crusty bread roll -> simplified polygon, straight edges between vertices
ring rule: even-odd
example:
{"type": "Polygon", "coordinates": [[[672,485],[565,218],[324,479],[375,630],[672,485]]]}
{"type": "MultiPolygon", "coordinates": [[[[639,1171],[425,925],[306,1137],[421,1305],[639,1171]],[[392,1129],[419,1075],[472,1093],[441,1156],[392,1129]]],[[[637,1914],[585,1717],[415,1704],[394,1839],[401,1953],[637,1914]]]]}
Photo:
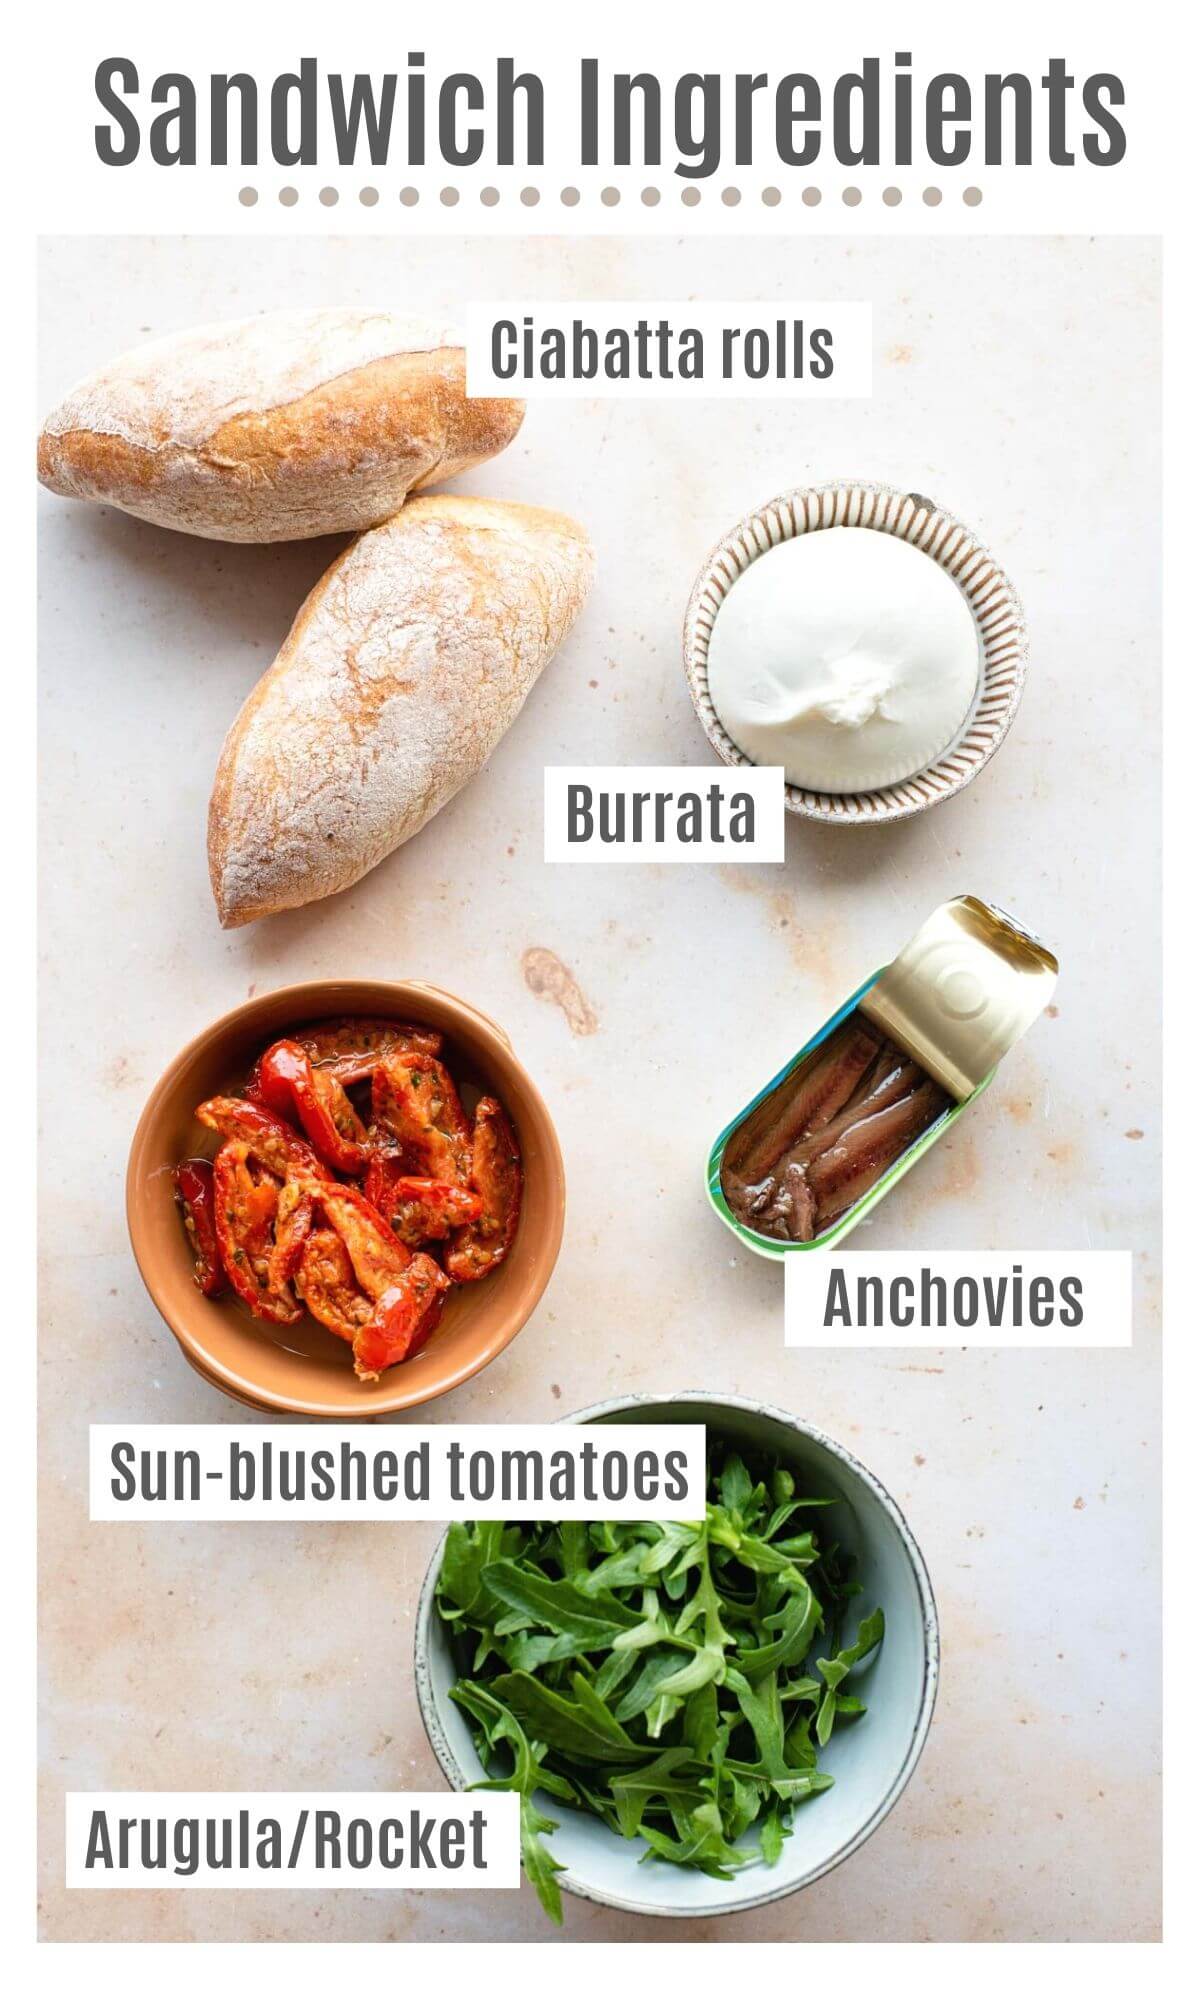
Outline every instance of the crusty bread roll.
{"type": "Polygon", "coordinates": [[[564,515],[523,505],[457,496],[414,499],[393,519],[360,537],[319,580],[304,603],[274,664],[247,699],[223,746],[209,810],[209,870],[221,923],[230,927],[346,889],[423,826],[483,765],[517,714],[537,677],[573,623],[589,591],[595,562],[585,530],[564,515]]]}
{"type": "Polygon", "coordinates": [[[167,336],[125,354],[81,383],[48,418],[38,442],[38,478],[56,494],[103,501],[164,527],[231,542],[269,542],[361,530],[394,515],[410,491],[469,469],[504,449],[520,426],[525,406],[518,400],[466,399],[464,350],[457,334],[431,322],[387,311],[287,310],[167,336]]]}

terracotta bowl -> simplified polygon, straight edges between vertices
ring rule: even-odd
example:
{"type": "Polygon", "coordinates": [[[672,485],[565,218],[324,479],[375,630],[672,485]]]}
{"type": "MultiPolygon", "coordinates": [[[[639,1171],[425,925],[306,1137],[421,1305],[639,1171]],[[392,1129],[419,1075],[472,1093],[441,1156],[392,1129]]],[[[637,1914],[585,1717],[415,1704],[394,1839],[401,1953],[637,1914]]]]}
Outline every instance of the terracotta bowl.
{"type": "Polygon", "coordinates": [[[785,783],[785,808],[806,819],[837,824],[870,824],[907,818],[960,793],[988,763],[1005,738],[1020,702],[1027,667],[1028,641],[1023,609],[1010,580],[973,532],[929,498],[866,482],[835,482],[785,493],[745,517],[711,552],[695,584],[684,619],[684,663],[692,701],[708,739],[722,760],[732,765],[753,763],[727,733],[714,707],[708,685],[708,653],[712,628],[726,595],[753,561],[790,538],[838,527],[862,528],[902,538],[931,558],[951,576],[965,596],[979,635],[981,666],[975,701],[956,739],[936,761],[906,780],[871,790],[832,795],[785,783]]]}
{"type": "Polygon", "coordinates": [[[428,1402],[474,1376],[500,1353],[526,1324],[547,1285],[560,1249],[565,1205],[565,1180],[560,1148],[545,1104],[499,1027],[467,1003],[426,984],[343,980],[300,984],[254,998],[218,1020],[181,1050],[152,1092],[134,1135],[127,1175],[127,1214],[133,1252],[147,1290],[193,1367],[216,1387],[258,1410],[340,1419],[387,1415],[428,1402]],[[355,1379],[347,1345],[307,1316],[293,1329],[256,1321],[230,1296],[211,1300],[197,1293],[170,1173],[179,1158],[213,1152],[213,1136],[194,1119],[194,1108],[208,1096],[239,1089],[256,1054],[290,1028],[340,1015],[389,1017],[437,1027],[446,1037],[448,1067],[470,1102],[485,1088],[500,1099],[513,1121],[523,1159],[525,1182],[521,1219],[513,1249],[498,1273],[480,1282],[454,1288],[438,1331],[420,1354],[369,1384],[355,1379]]]}

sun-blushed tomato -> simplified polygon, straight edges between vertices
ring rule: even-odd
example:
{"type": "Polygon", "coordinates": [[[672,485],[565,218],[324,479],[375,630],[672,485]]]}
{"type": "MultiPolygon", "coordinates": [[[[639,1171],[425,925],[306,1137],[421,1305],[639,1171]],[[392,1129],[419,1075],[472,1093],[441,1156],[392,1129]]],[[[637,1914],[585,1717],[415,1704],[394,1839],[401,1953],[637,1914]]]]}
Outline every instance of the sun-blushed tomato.
{"type": "Polygon", "coordinates": [[[268,1049],[255,1069],[254,1086],[258,1100],[280,1116],[297,1120],[322,1160],[338,1173],[357,1178],[366,1171],[370,1156],[365,1144],[366,1134],[339,1081],[327,1076],[318,1084],[309,1056],[294,1041],[280,1040],[268,1049]]]}
{"type": "Polygon", "coordinates": [[[418,1250],[425,1242],[445,1240],[453,1230],[477,1219],[482,1211],[482,1201],[474,1191],[455,1184],[406,1175],[400,1157],[377,1156],[372,1160],[364,1184],[364,1194],[406,1246],[418,1250]]]}
{"type": "Polygon", "coordinates": [[[327,1173],[314,1149],[290,1126],[262,1105],[245,1098],[215,1097],[200,1105],[195,1114],[198,1120],[227,1140],[244,1146],[248,1152],[282,1182],[297,1172],[320,1177],[327,1173]]]}
{"type": "Polygon", "coordinates": [[[358,1285],[346,1247],[336,1230],[327,1226],[313,1229],[304,1246],[296,1276],[296,1288],[311,1314],[344,1341],[352,1343],[359,1329],[372,1316],[373,1304],[358,1285]]]}
{"type": "Polygon", "coordinates": [[[226,1281],[216,1234],[212,1161],[198,1158],[183,1161],[174,1170],[173,1181],[194,1260],[194,1283],[205,1296],[214,1296],[224,1289],[226,1281]]]}
{"type": "Polygon", "coordinates": [[[471,1157],[470,1128],[451,1077],[442,1063],[431,1057],[396,1056],[375,1071],[372,1089],[372,1106],[375,1123],[395,1139],[408,1172],[465,1186],[469,1178],[471,1157]]]}
{"type": "Polygon", "coordinates": [[[256,1162],[246,1146],[229,1140],[218,1152],[214,1165],[214,1198],[217,1239],[224,1268],[236,1292],[256,1317],[278,1324],[294,1324],[301,1316],[301,1308],[289,1285],[277,1287],[272,1283],[271,1262],[280,1184],[256,1162]]]}
{"type": "Polygon", "coordinates": [[[438,1265],[428,1256],[418,1252],[398,1281],[378,1299],[371,1320],[356,1333],[354,1340],[354,1370],[361,1380],[375,1380],[384,1369],[409,1359],[426,1343],[441,1317],[450,1281],[438,1265]]]}
{"type": "Polygon", "coordinates": [[[522,1165],[515,1135],[505,1112],[495,1097],[484,1097],[477,1107],[472,1150],[471,1185],[482,1201],[481,1217],[453,1234],[445,1261],[446,1272],[457,1282],[472,1282],[488,1276],[505,1260],[511,1248],[519,1221],[523,1182],[522,1165]]]}

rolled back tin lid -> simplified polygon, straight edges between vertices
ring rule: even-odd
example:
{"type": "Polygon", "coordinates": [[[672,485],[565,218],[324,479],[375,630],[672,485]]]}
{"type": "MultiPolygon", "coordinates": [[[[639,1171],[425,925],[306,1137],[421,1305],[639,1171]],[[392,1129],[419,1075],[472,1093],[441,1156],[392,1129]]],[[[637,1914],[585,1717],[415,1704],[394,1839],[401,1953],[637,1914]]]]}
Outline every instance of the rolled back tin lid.
{"type": "Polygon", "coordinates": [[[1045,1008],[1054,990],[1059,970],[1056,957],[1006,913],[972,896],[961,896],[939,907],[858,1003],[862,1011],[960,1102],[970,1096],[1045,1008]]]}

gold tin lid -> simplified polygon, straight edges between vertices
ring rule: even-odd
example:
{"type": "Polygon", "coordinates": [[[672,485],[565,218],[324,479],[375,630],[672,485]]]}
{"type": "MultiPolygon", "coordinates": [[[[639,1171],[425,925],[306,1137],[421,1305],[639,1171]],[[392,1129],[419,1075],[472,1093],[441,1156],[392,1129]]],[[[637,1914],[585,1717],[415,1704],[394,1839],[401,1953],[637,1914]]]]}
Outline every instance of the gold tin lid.
{"type": "Polygon", "coordinates": [[[1048,1004],[1058,976],[1058,962],[1048,950],[1004,912],[968,895],[941,905],[862,998],[859,1008],[961,1103],[971,1095],[1048,1004]]]}

